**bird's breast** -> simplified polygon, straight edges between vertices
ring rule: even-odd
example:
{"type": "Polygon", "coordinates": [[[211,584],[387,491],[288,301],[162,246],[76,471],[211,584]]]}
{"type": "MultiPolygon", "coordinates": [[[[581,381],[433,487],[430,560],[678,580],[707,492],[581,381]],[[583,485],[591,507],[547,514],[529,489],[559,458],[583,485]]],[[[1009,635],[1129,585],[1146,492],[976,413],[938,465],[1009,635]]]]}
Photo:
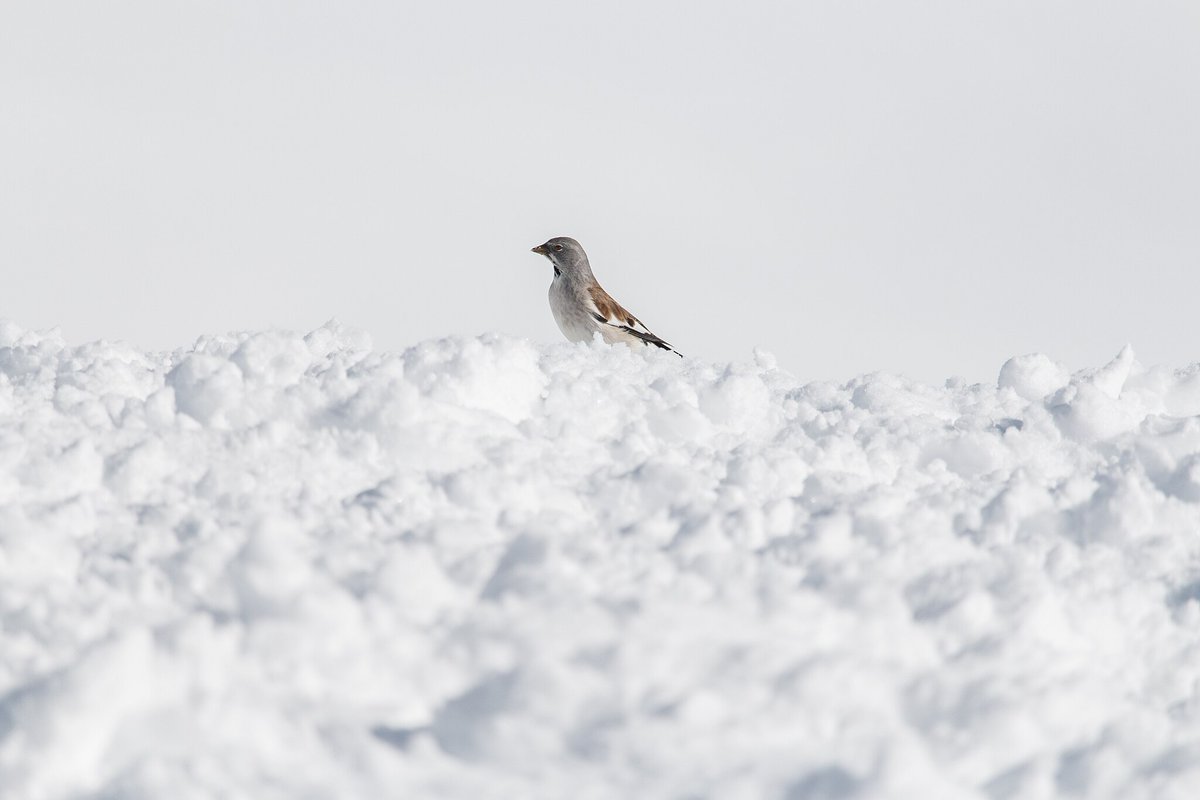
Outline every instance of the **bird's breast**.
{"type": "Polygon", "coordinates": [[[574,342],[590,341],[596,327],[582,304],[561,279],[557,278],[551,283],[549,291],[549,302],[556,324],[567,339],[574,342]]]}

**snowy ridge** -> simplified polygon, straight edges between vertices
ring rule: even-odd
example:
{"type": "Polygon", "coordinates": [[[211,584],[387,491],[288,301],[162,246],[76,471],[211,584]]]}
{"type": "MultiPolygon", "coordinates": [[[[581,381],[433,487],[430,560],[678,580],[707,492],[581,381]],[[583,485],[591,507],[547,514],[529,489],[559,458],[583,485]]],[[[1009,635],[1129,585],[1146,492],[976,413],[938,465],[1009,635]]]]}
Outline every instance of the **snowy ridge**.
{"type": "Polygon", "coordinates": [[[332,323],[303,336],[274,332],[204,337],[192,349],[154,355],[109,342],[67,347],[58,335],[0,323],[0,796],[19,798],[574,797],[1197,797],[1200,775],[1200,367],[1143,369],[1127,347],[1109,366],[1072,375],[1043,355],[1010,359],[994,385],[932,387],[878,373],[840,384],[800,382],[761,354],[751,363],[717,365],[601,344],[542,346],[498,336],[424,342],[398,355],[373,351],[368,337],[332,323]]]}

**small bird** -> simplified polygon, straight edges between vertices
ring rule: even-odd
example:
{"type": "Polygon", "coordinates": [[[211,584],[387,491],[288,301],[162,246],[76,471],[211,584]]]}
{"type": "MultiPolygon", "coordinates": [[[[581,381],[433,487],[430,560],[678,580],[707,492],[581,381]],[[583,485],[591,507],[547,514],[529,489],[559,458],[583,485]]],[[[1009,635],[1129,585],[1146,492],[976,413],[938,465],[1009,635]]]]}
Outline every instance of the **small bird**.
{"type": "Polygon", "coordinates": [[[653,345],[682,356],[673,346],[651,332],[635,317],[614,300],[600,285],[593,274],[587,255],[579,243],[570,237],[555,237],[542,244],[532,248],[532,252],[546,256],[553,264],[554,276],[549,291],[549,303],[557,325],[566,338],[573,342],[590,341],[594,333],[599,332],[604,340],[610,344],[616,343],[653,345]]]}

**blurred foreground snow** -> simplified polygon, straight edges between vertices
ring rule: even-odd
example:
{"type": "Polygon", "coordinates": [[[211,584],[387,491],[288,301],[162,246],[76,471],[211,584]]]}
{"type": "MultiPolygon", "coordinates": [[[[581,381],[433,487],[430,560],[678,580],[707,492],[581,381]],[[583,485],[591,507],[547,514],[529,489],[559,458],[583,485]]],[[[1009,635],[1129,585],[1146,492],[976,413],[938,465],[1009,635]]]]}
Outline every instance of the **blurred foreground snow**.
{"type": "Polygon", "coordinates": [[[575,797],[997,798],[1062,797],[1200,797],[1200,368],[1144,370],[1128,349],[1103,368],[1071,375],[1043,355],[1013,358],[993,385],[932,387],[881,373],[838,384],[800,382],[760,354],[752,364],[715,365],[605,345],[544,347],[498,336],[425,342],[399,355],[374,352],[367,337],[332,323],[303,337],[276,332],[204,337],[190,350],[158,355],[104,342],[69,348],[59,338],[0,323],[0,797],[21,798],[575,797]]]}

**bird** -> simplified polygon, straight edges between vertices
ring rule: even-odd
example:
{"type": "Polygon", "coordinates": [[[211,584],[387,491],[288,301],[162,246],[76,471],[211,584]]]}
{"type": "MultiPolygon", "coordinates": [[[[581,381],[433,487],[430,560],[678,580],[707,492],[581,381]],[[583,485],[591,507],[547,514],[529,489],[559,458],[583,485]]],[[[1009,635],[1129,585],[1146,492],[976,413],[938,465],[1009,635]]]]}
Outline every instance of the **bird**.
{"type": "Polygon", "coordinates": [[[590,341],[597,331],[608,344],[624,343],[631,346],[640,345],[657,347],[682,356],[673,346],[653,333],[639,320],[619,304],[603,289],[594,276],[586,252],[577,240],[560,235],[532,248],[532,252],[545,256],[553,266],[554,276],[549,289],[549,301],[552,313],[559,329],[568,340],[574,342],[590,341]]]}

